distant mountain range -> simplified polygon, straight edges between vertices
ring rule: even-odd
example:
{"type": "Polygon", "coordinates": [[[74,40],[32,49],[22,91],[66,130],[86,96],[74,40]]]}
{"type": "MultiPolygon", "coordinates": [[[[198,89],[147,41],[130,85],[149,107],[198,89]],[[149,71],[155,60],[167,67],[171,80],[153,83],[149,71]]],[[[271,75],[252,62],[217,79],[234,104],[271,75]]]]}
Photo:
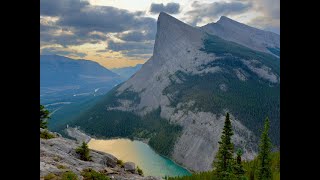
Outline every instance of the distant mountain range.
{"type": "Polygon", "coordinates": [[[123,78],[95,62],[87,60],[76,60],[69,58],[61,56],[55,55],[40,55],[40,91],[41,99],[52,98],[56,97],[58,98],[62,96],[73,96],[90,94],[99,93],[105,93],[116,85],[124,80],[123,78]]]}
{"type": "Polygon", "coordinates": [[[84,131],[99,137],[140,137],[150,139],[149,144],[158,152],[171,157],[177,162],[194,171],[204,171],[212,169],[212,162],[217,151],[226,112],[230,113],[234,130],[233,140],[236,148],[242,148],[244,152],[243,159],[253,159],[257,152],[257,138],[263,125],[264,120],[268,116],[271,122],[270,134],[274,144],[279,148],[280,119],[280,36],[273,33],[256,29],[240,23],[223,16],[219,21],[199,28],[188,25],[165,13],[160,13],[157,23],[157,31],[153,55],[130,79],[112,89],[91,108],[72,121],[71,125],[81,127],[84,131]]]}
{"type": "Polygon", "coordinates": [[[137,64],[136,66],[132,67],[117,68],[109,69],[124,78],[128,79],[142,67],[142,64],[137,64]]]}
{"type": "Polygon", "coordinates": [[[78,60],[56,55],[40,55],[40,102],[48,109],[52,112],[51,119],[50,118],[49,128],[53,129],[69,121],[74,116],[87,109],[99,98],[98,96],[106,93],[116,85],[125,80],[117,74],[109,70],[97,63],[89,60],[78,60]]]}

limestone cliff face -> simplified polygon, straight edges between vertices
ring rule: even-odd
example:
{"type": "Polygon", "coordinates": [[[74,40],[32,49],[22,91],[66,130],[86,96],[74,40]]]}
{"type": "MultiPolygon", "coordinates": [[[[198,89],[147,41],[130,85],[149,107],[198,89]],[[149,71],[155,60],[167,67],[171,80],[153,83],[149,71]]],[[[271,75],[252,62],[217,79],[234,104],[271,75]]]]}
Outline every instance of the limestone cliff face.
{"type": "MultiPolygon", "coordinates": [[[[202,47],[202,39],[205,34],[199,30],[188,25],[164,13],[160,13],[157,24],[158,24],[153,56],[149,59],[135,75],[118,88],[118,92],[120,93],[129,88],[131,90],[140,93],[141,102],[135,109],[136,112],[144,114],[160,106],[165,109],[168,104],[169,106],[169,101],[167,96],[162,95],[162,91],[170,84],[169,76],[180,70],[184,72],[192,72],[196,73],[197,71],[196,67],[202,64],[204,64],[214,59],[214,57],[198,50],[202,47]],[[197,56],[197,61],[193,60],[197,56]]],[[[166,118],[170,118],[170,112],[161,114],[166,118]]]]}
{"type": "MultiPolygon", "coordinates": [[[[233,141],[236,147],[241,147],[244,152],[243,159],[252,159],[256,155],[257,139],[257,129],[267,114],[275,116],[270,118],[277,128],[279,120],[278,115],[280,74],[279,58],[263,53],[247,48],[253,46],[264,52],[258,44],[265,44],[274,48],[279,46],[276,36],[269,37],[258,34],[262,32],[225,18],[217,23],[230,31],[252,32],[258,36],[250,40],[255,42],[247,44],[246,39],[242,39],[236,35],[227,41],[228,34],[222,34],[211,35],[203,28],[198,28],[190,26],[165,13],[160,13],[157,24],[157,31],[153,56],[143,65],[141,69],[128,80],[116,88],[112,93],[113,101],[99,104],[95,108],[104,112],[114,110],[129,111],[142,116],[156,109],[161,108],[160,116],[171,123],[178,124],[183,127],[182,133],[175,143],[174,148],[171,154],[173,159],[189,169],[196,171],[206,171],[212,169],[212,163],[217,151],[226,112],[230,112],[234,132],[233,141]],[[267,103],[268,113],[262,108],[255,108],[267,103]],[[133,93],[134,98],[128,96],[128,91],[133,93]],[[261,117],[255,117],[256,112],[261,113],[261,117]]],[[[84,122],[92,123],[104,121],[103,113],[98,113],[99,117],[94,113],[84,118],[84,122]]],[[[251,37],[250,34],[242,33],[246,37],[251,37]]]]}
{"type": "MultiPolygon", "coordinates": [[[[141,115],[145,114],[161,106],[161,116],[171,122],[179,124],[183,127],[183,133],[176,143],[172,155],[174,160],[188,168],[197,171],[204,171],[212,169],[212,162],[217,151],[219,141],[224,121],[224,114],[216,114],[194,110],[180,110],[176,111],[177,107],[171,107],[168,95],[163,95],[163,90],[170,85],[171,81],[169,77],[178,83],[184,81],[174,75],[178,71],[198,75],[209,73],[215,73],[221,70],[219,67],[209,68],[200,70],[199,67],[204,64],[208,64],[216,59],[215,55],[208,54],[200,50],[203,46],[203,40],[206,34],[199,29],[190,26],[164,13],[159,14],[157,32],[153,55],[134,76],[118,88],[118,95],[127,89],[139,93],[140,103],[136,106],[128,106],[120,100],[118,102],[123,103],[118,107],[112,107],[115,109],[133,111],[141,115]]],[[[237,119],[234,119],[234,128],[237,129],[234,136],[235,142],[238,146],[242,142],[248,142],[248,146],[244,148],[244,159],[252,159],[256,153],[254,150],[251,140],[256,138],[252,132],[241,124],[237,119]]],[[[188,105],[180,103],[180,107],[188,105]]]]}

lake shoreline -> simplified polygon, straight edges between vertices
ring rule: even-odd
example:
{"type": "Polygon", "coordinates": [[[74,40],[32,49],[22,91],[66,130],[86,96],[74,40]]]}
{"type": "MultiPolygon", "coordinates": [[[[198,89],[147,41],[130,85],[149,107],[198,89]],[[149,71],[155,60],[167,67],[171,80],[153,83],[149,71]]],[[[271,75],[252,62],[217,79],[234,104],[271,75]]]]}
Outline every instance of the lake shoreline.
{"type": "MultiPolygon", "coordinates": [[[[111,138],[103,137],[97,137],[93,135],[89,135],[78,127],[74,128],[69,127],[68,129],[70,130],[74,130],[71,132],[73,132],[71,137],[74,136],[76,136],[72,138],[81,139],[85,138],[82,136],[86,136],[85,139],[87,140],[86,143],[90,144],[90,141],[95,140],[101,141],[116,140],[128,140],[133,142],[134,141],[140,142],[148,146],[153,152],[161,157],[170,161],[178,167],[179,167],[185,170],[190,174],[195,173],[182,165],[178,163],[169,157],[166,156],[159,153],[148,144],[149,140],[150,139],[142,138],[135,138],[131,139],[126,137],[109,137],[111,138]],[[81,137],[81,138],[79,137],[80,135],[81,137]]],[[[67,131],[69,135],[71,135],[70,132],[71,131],[67,131]]],[[[109,153],[113,155],[115,154],[109,153]]]]}
{"type": "MultiPolygon", "coordinates": [[[[146,145],[156,154],[164,159],[165,159],[171,162],[176,166],[185,170],[188,174],[182,175],[183,176],[187,175],[191,175],[193,172],[187,168],[181,165],[172,159],[159,153],[152,148],[148,143],[148,140],[150,139],[134,138],[133,140],[129,138],[118,137],[104,138],[96,138],[92,137],[88,143],[90,143],[90,141],[100,141],[117,140],[125,140],[133,142],[136,141],[136,142],[140,142],[146,145]]],[[[118,158],[120,158],[116,155],[111,152],[107,152],[113,155],[118,158]]],[[[174,177],[176,176],[172,176],[170,177],[174,177]]],[[[134,162],[134,163],[138,164],[135,162],[134,162]]],[[[96,148],[95,150],[97,150],[96,148]]]]}

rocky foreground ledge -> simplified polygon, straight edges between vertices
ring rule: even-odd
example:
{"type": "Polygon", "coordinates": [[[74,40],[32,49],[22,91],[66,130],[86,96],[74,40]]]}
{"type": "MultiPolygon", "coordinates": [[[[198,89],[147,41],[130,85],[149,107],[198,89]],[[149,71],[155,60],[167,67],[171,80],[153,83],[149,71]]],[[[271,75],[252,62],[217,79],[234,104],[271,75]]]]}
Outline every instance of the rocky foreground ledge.
{"type": "MultiPolygon", "coordinates": [[[[86,161],[80,160],[78,155],[75,150],[81,143],[78,141],[73,140],[64,138],[60,134],[56,133],[48,132],[53,134],[55,138],[48,139],[44,139],[40,138],[40,179],[44,179],[45,176],[51,173],[57,175],[61,174],[67,171],[72,171],[77,175],[80,180],[82,180],[81,172],[85,169],[90,168],[94,170],[102,173],[106,175],[111,179],[120,180],[161,180],[161,178],[153,177],[150,176],[146,177],[139,175],[137,171],[134,163],[130,162],[124,163],[124,167],[121,167],[118,163],[117,165],[118,159],[111,154],[100,152],[95,150],[91,150],[90,153],[92,161],[86,161]]],[[[45,130],[41,129],[40,128],[40,132],[45,130]]]]}

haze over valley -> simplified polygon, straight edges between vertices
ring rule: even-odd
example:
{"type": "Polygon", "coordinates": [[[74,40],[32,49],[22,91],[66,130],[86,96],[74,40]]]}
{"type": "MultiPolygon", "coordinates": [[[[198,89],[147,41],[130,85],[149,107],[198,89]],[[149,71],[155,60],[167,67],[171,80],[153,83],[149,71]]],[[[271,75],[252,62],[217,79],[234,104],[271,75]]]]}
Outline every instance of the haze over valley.
{"type": "Polygon", "coordinates": [[[242,167],[230,167],[237,177],[257,177],[257,163],[263,150],[268,151],[268,160],[272,161],[272,172],[267,176],[276,179],[280,178],[280,37],[278,33],[277,17],[270,15],[268,3],[263,1],[266,9],[262,11],[264,5],[250,1],[238,2],[215,1],[211,2],[185,1],[162,4],[152,3],[148,11],[138,10],[124,10],[108,6],[101,0],[102,5],[97,5],[98,1],[87,1],[67,0],[62,8],[61,4],[50,3],[46,0],[42,4],[42,10],[41,23],[40,86],[40,113],[41,159],[40,164],[41,178],[51,173],[58,177],[62,172],[59,163],[65,163],[79,178],[83,178],[86,171],[96,171],[111,179],[140,179],[151,180],[176,177],[198,179],[219,177],[219,158],[228,157],[220,154],[230,151],[231,157],[242,167]],[[55,161],[52,154],[59,154],[60,161],[55,161]],[[109,12],[114,12],[114,20],[109,20],[109,12]],[[259,9],[264,16],[258,16],[255,12],[259,9]],[[213,12],[206,16],[204,12],[213,12]],[[263,20],[274,26],[270,27],[263,20]],[[231,149],[223,151],[222,147],[231,149]],[[227,11],[230,5],[233,10],[227,11]],[[117,20],[119,24],[111,24],[117,20]],[[52,148],[49,143],[56,144],[52,148]],[[47,119],[44,124],[41,119],[47,119]],[[90,152],[93,156],[90,161],[90,152]],[[42,117],[41,112],[47,116],[42,117]]]}

